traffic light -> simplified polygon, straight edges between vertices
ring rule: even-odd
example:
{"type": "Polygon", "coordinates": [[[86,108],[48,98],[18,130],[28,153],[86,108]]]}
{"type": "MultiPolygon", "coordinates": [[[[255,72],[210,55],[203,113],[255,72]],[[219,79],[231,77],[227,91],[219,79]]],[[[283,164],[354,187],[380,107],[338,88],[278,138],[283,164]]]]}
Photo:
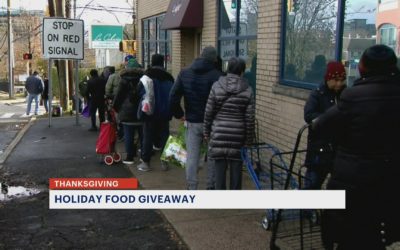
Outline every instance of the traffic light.
{"type": "Polygon", "coordinates": [[[231,8],[234,9],[238,8],[237,7],[237,0],[232,0],[231,4],[231,8]]]}
{"type": "Polygon", "coordinates": [[[30,53],[24,53],[23,55],[23,59],[26,60],[31,60],[32,58],[32,54],[30,53]]]}

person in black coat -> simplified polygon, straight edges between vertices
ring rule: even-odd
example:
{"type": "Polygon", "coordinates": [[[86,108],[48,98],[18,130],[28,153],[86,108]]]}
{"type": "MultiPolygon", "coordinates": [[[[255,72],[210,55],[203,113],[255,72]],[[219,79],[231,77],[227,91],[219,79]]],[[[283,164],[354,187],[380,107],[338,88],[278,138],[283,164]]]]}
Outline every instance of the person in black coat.
{"type": "Polygon", "coordinates": [[[241,149],[245,144],[249,144],[253,142],[254,129],[255,125],[255,110],[253,92],[251,87],[243,77],[246,65],[242,59],[234,57],[228,61],[227,76],[221,77],[212,87],[207,103],[204,120],[204,139],[209,140],[208,151],[208,155],[210,159],[214,160],[215,174],[215,189],[220,190],[226,189],[226,172],[229,166],[230,172],[230,190],[240,190],[242,186],[242,168],[241,149]]]}
{"type": "Polygon", "coordinates": [[[400,159],[398,155],[400,151],[400,73],[396,66],[397,60],[394,50],[384,45],[375,45],[364,51],[359,64],[361,78],[355,81],[354,86],[343,91],[337,105],[331,108],[314,123],[314,131],[321,133],[327,133],[335,137],[338,145],[331,178],[328,183],[328,189],[338,190],[342,189],[346,190],[346,210],[325,210],[322,219],[322,227],[323,239],[327,247],[332,247],[334,241],[338,243],[338,249],[369,249],[380,250],[393,243],[400,240],[400,204],[397,199],[398,182],[400,178],[400,159]]]}
{"type": "MultiPolygon", "coordinates": [[[[324,78],[324,82],[311,92],[304,108],[304,121],[309,124],[321,115],[327,110],[336,104],[341,92],[345,86],[346,74],[345,69],[342,63],[333,61],[328,63],[326,72],[324,78]]],[[[329,135],[323,134],[310,130],[308,134],[307,149],[305,164],[307,168],[304,189],[320,189],[327,175],[330,171],[332,167],[332,161],[334,153],[334,145],[332,139],[329,135]]]]}
{"type": "Polygon", "coordinates": [[[49,85],[49,81],[46,74],[43,74],[43,77],[44,89],[42,93],[41,98],[42,98],[44,107],[45,107],[46,113],[48,113],[48,101],[49,97],[48,94],[49,90],[48,85],[49,85]]]}
{"type": "Polygon", "coordinates": [[[99,77],[97,69],[93,69],[89,72],[91,77],[88,81],[87,92],[87,99],[90,103],[91,125],[90,131],[97,131],[96,120],[96,113],[98,109],[100,123],[105,121],[105,97],[104,99],[105,91],[105,87],[106,81],[101,77],[99,77]]]}

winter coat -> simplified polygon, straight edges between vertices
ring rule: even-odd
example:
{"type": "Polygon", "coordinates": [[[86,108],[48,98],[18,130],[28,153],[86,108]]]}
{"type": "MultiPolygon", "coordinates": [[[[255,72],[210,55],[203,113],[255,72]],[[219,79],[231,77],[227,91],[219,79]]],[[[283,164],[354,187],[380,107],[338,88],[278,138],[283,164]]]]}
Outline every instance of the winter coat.
{"type": "Polygon", "coordinates": [[[113,102],[113,107],[118,113],[119,118],[121,122],[130,123],[138,123],[137,112],[139,104],[139,81],[143,74],[142,70],[138,68],[132,69],[126,69],[121,72],[121,80],[119,84],[119,88],[113,102]]]}
{"type": "Polygon", "coordinates": [[[119,73],[114,73],[109,76],[106,84],[105,95],[108,97],[113,98],[116,94],[118,90],[120,80],[121,80],[119,73]]]}
{"type": "Polygon", "coordinates": [[[87,89],[87,98],[93,103],[94,103],[99,106],[104,105],[105,99],[104,101],[105,89],[106,80],[102,77],[93,77],[88,80],[87,89]]]}
{"type": "MultiPolygon", "coordinates": [[[[171,90],[174,83],[174,79],[170,73],[166,72],[163,68],[157,67],[150,67],[144,74],[153,80],[153,84],[154,104],[153,111],[153,115],[147,115],[143,113],[141,114],[141,118],[146,121],[153,120],[169,120],[172,118],[169,107],[170,103],[170,98],[169,100],[171,90]]],[[[145,93],[143,83],[140,83],[140,95],[142,99],[145,93]]]]}
{"type": "Polygon", "coordinates": [[[368,249],[381,249],[384,245],[400,239],[400,205],[396,198],[400,176],[400,116],[400,73],[395,73],[387,76],[374,76],[357,80],[352,87],[343,91],[339,100],[338,105],[332,108],[319,118],[315,125],[315,130],[321,133],[330,133],[335,136],[338,146],[331,178],[328,184],[328,189],[346,189],[346,210],[326,210],[323,220],[324,230],[328,240],[338,241],[344,244],[350,242],[364,242],[368,249]]]}
{"type": "Polygon", "coordinates": [[[210,93],[207,104],[204,121],[204,136],[210,138],[208,155],[212,159],[222,159],[241,160],[241,155],[240,150],[246,143],[248,144],[253,141],[255,122],[255,110],[253,92],[247,81],[237,75],[229,74],[225,77],[221,77],[213,86],[210,93]]]}
{"type": "Polygon", "coordinates": [[[41,94],[44,88],[44,84],[42,80],[39,76],[35,75],[32,75],[28,77],[25,84],[25,87],[28,93],[34,95],[41,94]]]}
{"type": "Polygon", "coordinates": [[[46,79],[42,82],[44,82],[44,89],[42,93],[42,99],[46,99],[47,101],[48,97],[48,90],[49,92],[48,83],[48,79],[46,79]]]}
{"type": "Polygon", "coordinates": [[[208,97],[213,83],[217,81],[222,74],[221,72],[217,70],[214,63],[203,58],[197,58],[190,67],[182,70],[179,74],[171,91],[170,106],[172,114],[177,118],[181,118],[184,114],[180,104],[181,97],[184,96],[185,116],[186,120],[193,123],[202,123],[204,119],[204,112],[208,97]]]}
{"type": "MultiPolygon", "coordinates": [[[[334,149],[333,138],[330,137],[329,134],[322,134],[312,130],[309,130],[308,134],[307,147],[307,151],[306,155],[305,166],[309,168],[316,168],[323,167],[327,169],[331,169],[334,153],[334,149]]],[[[318,87],[311,92],[309,97],[305,105],[304,110],[304,118],[305,122],[309,124],[315,119],[321,115],[327,110],[335,105],[340,94],[333,91],[329,89],[326,83],[321,83],[318,87]]]]}

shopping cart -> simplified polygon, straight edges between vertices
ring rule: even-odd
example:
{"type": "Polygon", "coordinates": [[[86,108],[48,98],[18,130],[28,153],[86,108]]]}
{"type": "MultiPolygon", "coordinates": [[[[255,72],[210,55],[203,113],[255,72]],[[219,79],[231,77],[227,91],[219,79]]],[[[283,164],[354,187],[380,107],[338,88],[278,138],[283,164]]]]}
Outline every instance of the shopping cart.
{"type": "Polygon", "coordinates": [[[108,100],[106,100],[106,109],[105,113],[106,121],[101,123],[100,128],[100,133],[96,143],[96,153],[102,155],[105,165],[112,165],[113,163],[117,163],[121,161],[122,157],[119,153],[115,151],[115,146],[117,138],[117,124],[115,112],[112,107],[112,103],[108,100]]]}
{"type": "MultiPolygon", "coordinates": [[[[261,190],[265,189],[272,190],[286,190],[301,189],[305,180],[305,169],[301,165],[299,160],[308,150],[299,150],[300,143],[303,133],[309,127],[306,125],[299,130],[293,151],[282,152],[273,145],[264,143],[256,144],[250,146],[242,149],[242,156],[251,177],[257,189],[261,190]],[[289,164],[285,163],[289,160],[289,164]]],[[[305,211],[297,209],[268,209],[265,216],[262,220],[262,225],[264,229],[271,231],[270,249],[301,249],[323,249],[320,235],[320,231],[314,211],[309,211],[305,217],[305,211]]]]}

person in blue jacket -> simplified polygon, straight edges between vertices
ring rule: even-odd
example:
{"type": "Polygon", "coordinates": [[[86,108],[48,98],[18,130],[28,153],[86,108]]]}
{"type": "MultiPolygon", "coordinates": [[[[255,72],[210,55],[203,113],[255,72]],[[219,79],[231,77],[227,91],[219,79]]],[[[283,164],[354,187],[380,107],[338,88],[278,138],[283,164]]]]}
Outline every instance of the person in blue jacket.
{"type": "MultiPolygon", "coordinates": [[[[171,74],[166,71],[164,67],[164,56],[160,54],[153,54],[151,60],[151,67],[145,71],[144,75],[147,76],[146,79],[151,79],[153,86],[151,95],[154,97],[153,107],[151,107],[153,111],[151,115],[149,115],[139,110],[140,117],[143,122],[143,142],[141,154],[142,163],[137,166],[138,170],[143,171],[147,171],[151,170],[150,161],[152,154],[153,146],[157,145],[162,151],[169,136],[169,122],[172,117],[169,110],[169,95],[174,83],[174,79],[171,74]]],[[[143,77],[139,85],[141,98],[142,100],[145,93],[143,82],[143,77]]],[[[165,171],[169,169],[167,163],[162,161],[161,164],[161,169],[165,171]]]]}

